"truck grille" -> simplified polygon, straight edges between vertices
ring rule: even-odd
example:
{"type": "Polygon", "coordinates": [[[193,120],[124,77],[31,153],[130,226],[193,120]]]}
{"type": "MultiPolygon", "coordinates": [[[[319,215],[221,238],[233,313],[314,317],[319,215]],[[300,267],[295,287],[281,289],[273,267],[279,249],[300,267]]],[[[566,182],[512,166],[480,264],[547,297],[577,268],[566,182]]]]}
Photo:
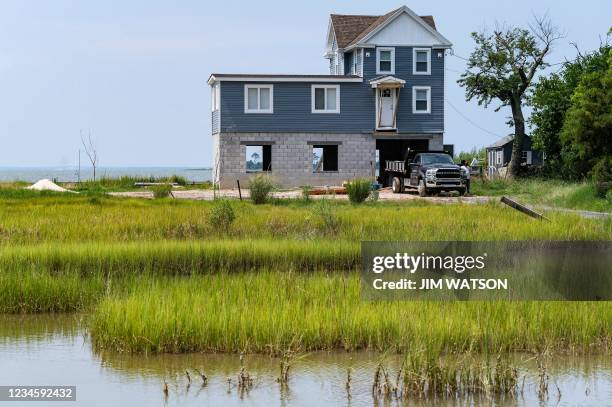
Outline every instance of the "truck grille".
{"type": "Polygon", "coordinates": [[[460,170],[454,169],[438,169],[436,173],[436,177],[439,179],[460,179],[460,170]]]}

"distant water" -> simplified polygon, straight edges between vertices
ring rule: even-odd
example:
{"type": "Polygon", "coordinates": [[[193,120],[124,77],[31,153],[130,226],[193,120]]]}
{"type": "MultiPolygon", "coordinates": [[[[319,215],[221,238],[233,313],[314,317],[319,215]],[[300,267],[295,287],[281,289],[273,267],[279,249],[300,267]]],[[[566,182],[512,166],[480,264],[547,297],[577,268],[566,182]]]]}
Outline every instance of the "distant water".
{"type": "MultiPolygon", "coordinates": [[[[212,171],[210,168],[180,167],[99,167],[96,172],[96,178],[104,176],[114,178],[123,176],[146,177],[150,176],[159,177],[177,175],[184,177],[191,182],[197,182],[210,181],[212,178],[212,171]]],[[[0,167],[0,182],[20,181],[35,182],[41,179],[45,179],[55,180],[59,182],[73,182],[78,181],[79,177],[78,167],[68,166],[61,167],[0,167]]],[[[81,180],[93,179],[93,174],[91,168],[82,167],[80,173],[81,180]]]]}

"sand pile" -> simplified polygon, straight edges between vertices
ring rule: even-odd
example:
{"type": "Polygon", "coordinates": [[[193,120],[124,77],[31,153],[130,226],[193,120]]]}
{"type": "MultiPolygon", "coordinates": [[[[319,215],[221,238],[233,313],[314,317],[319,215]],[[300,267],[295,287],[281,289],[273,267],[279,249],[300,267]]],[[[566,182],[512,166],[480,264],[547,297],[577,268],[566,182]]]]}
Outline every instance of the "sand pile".
{"type": "Polygon", "coordinates": [[[26,187],[26,189],[37,190],[41,191],[46,190],[58,192],[69,192],[76,193],[75,191],[71,191],[60,186],[56,184],[48,179],[43,179],[38,181],[34,184],[28,187],[26,187]]]}

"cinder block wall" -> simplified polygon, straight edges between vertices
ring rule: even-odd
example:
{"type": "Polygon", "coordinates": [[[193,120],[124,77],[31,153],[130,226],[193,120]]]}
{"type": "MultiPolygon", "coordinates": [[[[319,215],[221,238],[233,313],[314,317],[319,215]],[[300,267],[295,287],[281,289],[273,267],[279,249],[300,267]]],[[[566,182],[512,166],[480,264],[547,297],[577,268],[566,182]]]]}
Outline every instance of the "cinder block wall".
{"type": "Polygon", "coordinates": [[[305,133],[222,133],[213,135],[213,172],[214,180],[223,188],[236,188],[236,180],[240,180],[242,186],[247,186],[249,178],[255,174],[246,172],[246,144],[272,143],[271,152],[271,163],[272,169],[270,173],[281,186],[290,187],[306,185],[317,186],[330,185],[341,185],[343,181],[361,177],[368,177],[374,180],[376,143],[374,138],[369,134],[305,133]],[[312,165],[313,144],[338,142],[338,172],[313,172],[312,165]]]}

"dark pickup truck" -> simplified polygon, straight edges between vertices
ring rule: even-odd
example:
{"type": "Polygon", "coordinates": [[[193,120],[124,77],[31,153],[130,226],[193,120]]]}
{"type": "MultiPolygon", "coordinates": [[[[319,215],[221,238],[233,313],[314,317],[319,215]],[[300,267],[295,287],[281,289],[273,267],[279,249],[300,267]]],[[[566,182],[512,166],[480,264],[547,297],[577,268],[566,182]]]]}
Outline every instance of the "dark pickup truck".
{"type": "Polygon", "coordinates": [[[416,189],[421,197],[429,194],[444,191],[457,191],[460,195],[464,195],[466,191],[466,183],[467,175],[458,165],[454,164],[451,156],[444,152],[435,152],[429,151],[416,153],[412,159],[410,159],[410,152],[406,152],[406,159],[403,161],[386,161],[386,171],[390,178],[390,182],[394,193],[401,193],[407,188],[416,189]]]}

